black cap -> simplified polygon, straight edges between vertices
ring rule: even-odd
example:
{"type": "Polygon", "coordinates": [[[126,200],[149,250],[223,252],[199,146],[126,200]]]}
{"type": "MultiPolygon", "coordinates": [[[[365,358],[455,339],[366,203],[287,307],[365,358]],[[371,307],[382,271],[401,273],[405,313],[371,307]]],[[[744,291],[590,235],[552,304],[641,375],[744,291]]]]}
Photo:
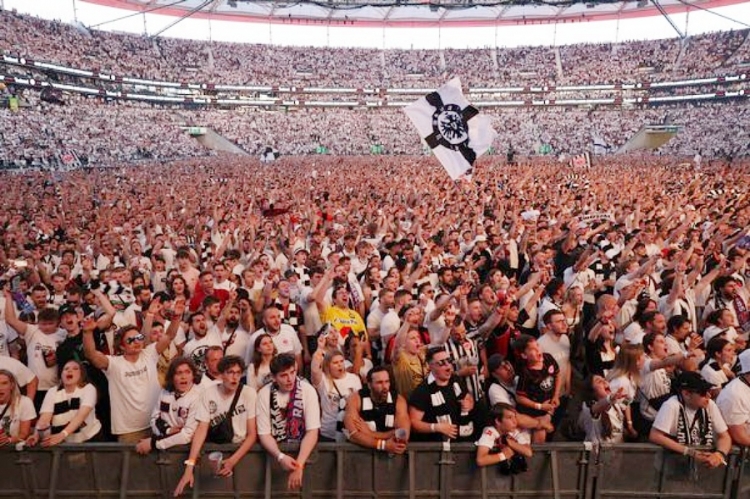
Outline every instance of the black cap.
{"type": "Polygon", "coordinates": [[[685,390],[698,393],[706,393],[712,389],[714,385],[705,380],[698,372],[682,372],[675,380],[675,388],[678,390],[685,390]]]}
{"type": "Polygon", "coordinates": [[[502,365],[505,360],[502,354],[496,353],[489,357],[487,362],[488,366],[488,371],[491,373],[498,369],[502,365]]]}
{"type": "Polygon", "coordinates": [[[68,304],[66,303],[61,306],[58,310],[58,316],[61,317],[66,314],[77,314],[76,308],[72,304],[68,304]]]}

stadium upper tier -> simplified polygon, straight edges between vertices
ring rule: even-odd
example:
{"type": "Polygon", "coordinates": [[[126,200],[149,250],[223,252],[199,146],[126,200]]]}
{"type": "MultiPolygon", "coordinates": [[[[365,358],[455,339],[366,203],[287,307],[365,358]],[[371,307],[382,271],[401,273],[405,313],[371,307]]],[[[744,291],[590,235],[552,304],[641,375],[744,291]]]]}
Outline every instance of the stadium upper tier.
{"type": "MultiPolygon", "coordinates": [[[[333,26],[408,26],[413,27],[436,26],[495,26],[547,22],[552,23],[661,16],[659,8],[651,1],[589,0],[584,2],[580,0],[298,0],[294,2],[278,0],[83,0],[84,2],[140,12],[153,12],[178,18],[185,17],[246,22],[268,22],[282,24],[321,24],[333,26]]],[[[691,0],[689,5],[682,0],[659,0],[660,8],[669,13],[682,13],[688,10],[713,8],[739,3],[747,0],[691,0]]]]}
{"type": "Polygon", "coordinates": [[[691,37],[682,41],[675,39],[607,44],[591,44],[551,47],[492,48],[465,50],[393,50],[292,47],[196,41],[146,37],[88,30],[0,10],[0,49],[5,53],[118,75],[164,81],[212,83],[217,84],[373,88],[435,88],[452,76],[460,76],[464,84],[470,87],[509,85],[575,85],[601,83],[660,81],[744,73],[750,65],[750,30],[724,32],[691,37]]]}

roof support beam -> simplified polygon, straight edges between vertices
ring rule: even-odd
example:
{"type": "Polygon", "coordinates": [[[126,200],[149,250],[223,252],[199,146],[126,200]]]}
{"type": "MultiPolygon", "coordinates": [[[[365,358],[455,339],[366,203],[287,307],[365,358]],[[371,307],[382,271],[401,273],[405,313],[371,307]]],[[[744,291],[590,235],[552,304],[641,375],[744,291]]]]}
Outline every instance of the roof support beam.
{"type": "Polygon", "coordinates": [[[135,12],[130,14],[106,21],[92,25],[87,27],[91,29],[108,24],[116,22],[133,17],[155,11],[160,9],[174,6],[183,3],[188,0],[177,0],[171,3],[162,5],[158,5],[135,12]]]}
{"type": "Polygon", "coordinates": [[[150,36],[155,37],[170,29],[179,23],[195,14],[203,9],[210,4],[214,0],[205,0],[194,8],[189,11],[184,15],[172,22],[162,29],[150,36]]]}
{"type": "Polygon", "coordinates": [[[685,39],[685,35],[677,26],[670,17],[669,15],[661,5],[658,0],[652,0],[652,2],[657,9],[667,21],[675,31],[678,35],[680,39],[685,39]]]}

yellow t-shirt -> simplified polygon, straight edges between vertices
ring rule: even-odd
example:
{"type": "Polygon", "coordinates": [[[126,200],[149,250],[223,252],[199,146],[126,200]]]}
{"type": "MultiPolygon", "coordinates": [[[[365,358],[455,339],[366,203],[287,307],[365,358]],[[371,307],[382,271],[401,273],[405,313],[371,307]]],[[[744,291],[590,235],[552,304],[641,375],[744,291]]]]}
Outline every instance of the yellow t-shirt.
{"type": "Polygon", "coordinates": [[[339,334],[339,342],[342,346],[346,340],[347,332],[341,333],[345,328],[349,328],[352,332],[358,336],[361,341],[367,341],[368,339],[366,328],[363,320],[359,314],[352,309],[345,309],[334,306],[328,306],[325,310],[321,317],[322,323],[330,323],[332,328],[336,330],[339,334]]]}

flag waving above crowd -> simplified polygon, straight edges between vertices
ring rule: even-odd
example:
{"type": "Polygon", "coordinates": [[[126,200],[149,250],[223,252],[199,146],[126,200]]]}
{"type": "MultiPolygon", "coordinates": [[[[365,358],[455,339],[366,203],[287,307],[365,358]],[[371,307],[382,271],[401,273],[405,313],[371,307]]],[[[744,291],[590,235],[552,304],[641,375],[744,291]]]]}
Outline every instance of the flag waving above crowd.
{"type": "Polygon", "coordinates": [[[409,105],[404,110],[415,126],[422,137],[454,181],[466,174],[470,174],[476,159],[488,150],[497,134],[492,127],[490,117],[480,115],[477,109],[470,104],[463,94],[459,78],[454,78],[437,90],[409,105]]]}

